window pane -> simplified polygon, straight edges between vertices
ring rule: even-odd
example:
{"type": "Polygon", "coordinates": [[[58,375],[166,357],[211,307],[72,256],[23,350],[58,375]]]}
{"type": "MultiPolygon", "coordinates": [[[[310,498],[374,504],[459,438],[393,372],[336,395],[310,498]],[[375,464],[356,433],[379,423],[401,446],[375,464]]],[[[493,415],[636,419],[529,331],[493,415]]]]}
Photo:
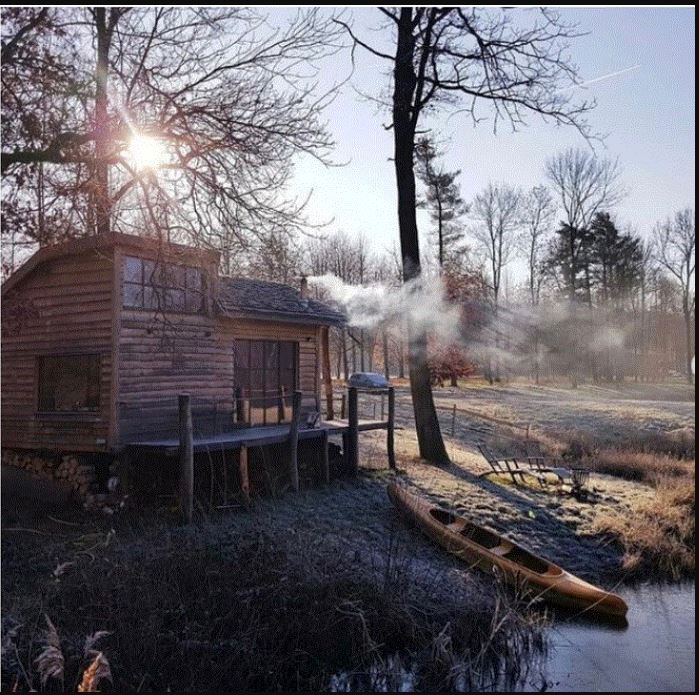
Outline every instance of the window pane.
{"type": "Polygon", "coordinates": [[[279,344],[272,341],[266,341],[265,346],[265,365],[267,369],[276,371],[278,369],[279,361],[279,344]]]}
{"type": "Polygon", "coordinates": [[[93,411],[99,409],[99,380],[100,368],[98,355],[45,357],[39,359],[39,411],[70,412],[93,411]]]}
{"type": "Polygon", "coordinates": [[[203,295],[198,291],[187,289],[185,302],[186,306],[186,311],[192,313],[201,313],[203,310],[203,295]]]}
{"type": "Polygon", "coordinates": [[[141,284],[143,282],[142,269],[143,268],[141,259],[133,257],[125,257],[124,274],[124,281],[141,284]]]}
{"type": "Polygon", "coordinates": [[[236,366],[243,368],[247,368],[249,364],[249,356],[250,342],[243,340],[236,340],[234,346],[235,362],[236,366]]]}
{"type": "Polygon", "coordinates": [[[188,290],[202,291],[202,275],[200,270],[196,268],[190,267],[185,268],[186,278],[186,286],[188,290]]]}
{"type": "Polygon", "coordinates": [[[183,312],[185,309],[185,293],[183,289],[164,289],[165,301],[165,311],[183,312]]]}
{"type": "Polygon", "coordinates": [[[142,287],[140,284],[124,283],[124,298],[123,302],[124,306],[142,308],[143,306],[143,294],[142,287]]]}
{"type": "Polygon", "coordinates": [[[280,387],[284,388],[284,392],[287,394],[291,394],[295,389],[295,375],[294,370],[282,369],[280,375],[280,387]]]}
{"type": "Polygon", "coordinates": [[[148,309],[157,310],[164,310],[164,297],[163,290],[159,288],[147,286],[144,289],[144,297],[143,306],[148,309]]]}
{"type": "Polygon", "coordinates": [[[156,284],[156,262],[148,260],[143,260],[144,278],[144,283],[148,285],[156,284]]]}
{"type": "Polygon", "coordinates": [[[280,366],[284,369],[294,369],[295,365],[295,348],[296,344],[294,342],[286,341],[280,343],[280,366]]]}
{"type": "Polygon", "coordinates": [[[264,365],[264,342],[260,341],[251,341],[250,348],[250,367],[255,368],[262,368],[264,365]]]}

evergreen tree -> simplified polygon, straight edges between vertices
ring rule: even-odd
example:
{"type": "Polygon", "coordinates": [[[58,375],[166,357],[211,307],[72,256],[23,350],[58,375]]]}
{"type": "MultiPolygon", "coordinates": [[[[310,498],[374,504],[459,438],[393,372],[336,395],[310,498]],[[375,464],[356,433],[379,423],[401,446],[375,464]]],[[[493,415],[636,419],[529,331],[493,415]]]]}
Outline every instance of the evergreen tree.
{"type": "Polygon", "coordinates": [[[442,154],[426,136],[416,142],[415,152],[417,163],[416,174],[425,187],[425,199],[420,205],[428,210],[433,223],[438,251],[438,261],[441,270],[456,262],[463,249],[464,233],[460,220],[463,215],[468,212],[468,207],[462,198],[456,181],[460,174],[460,170],[448,172],[439,161],[442,154]]]}

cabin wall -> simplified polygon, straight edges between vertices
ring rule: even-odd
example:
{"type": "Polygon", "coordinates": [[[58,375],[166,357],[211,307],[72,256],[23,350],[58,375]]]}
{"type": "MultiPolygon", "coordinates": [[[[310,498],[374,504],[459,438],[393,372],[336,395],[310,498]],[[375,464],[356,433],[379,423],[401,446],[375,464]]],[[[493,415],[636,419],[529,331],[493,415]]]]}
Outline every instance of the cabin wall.
{"type": "Polygon", "coordinates": [[[120,443],[174,437],[177,433],[177,396],[185,392],[191,395],[195,435],[226,431],[233,425],[234,377],[233,348],[235,339],[286,340],[299,342],[298,382],[307,403],[314,401],[318,392],[318,362],[319,347],[316,327],[278,322],[241,320],[198,315],[172,314],[157,317],[151,312],[122,309],[119,333],[119,390],[118,403],[120,443]]]}
{"type": "Polygon", "coordinates": [[[105,451],[109,446],[111,415],[113,305],[114,262],[112,251],[90,251],[79,255],[56,259],[41,265],[3,298],[2,369],[2,444],[4,448],[39,449],[80,452],[105,451]],[[91,413],[38,413],[38,358],[45,355],[100,354],[100,386],[98,411],[91,413]]]}

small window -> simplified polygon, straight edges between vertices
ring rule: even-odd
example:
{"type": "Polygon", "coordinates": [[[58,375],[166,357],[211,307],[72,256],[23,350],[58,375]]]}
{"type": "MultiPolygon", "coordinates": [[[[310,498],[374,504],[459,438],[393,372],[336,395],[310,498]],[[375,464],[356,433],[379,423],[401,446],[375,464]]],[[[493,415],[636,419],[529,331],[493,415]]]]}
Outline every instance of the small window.
{"type": "Polygon", "coordinates": [[[97,412],[99,407],[100,355],[73,355],[71,356],[47,356],[38,358],[39,384],[39,395],[38,410],[42,412],[97,412]]]}
{"type": "Polygon", "coordinates": [[[123,276],[124,283],[123,296],[124,308],[148,309],[180,313],[203,313],[205,305],[205,285],[202,271],[198,268],[173,264],[161,263],[134,257],[125,257],[123,276]]]}

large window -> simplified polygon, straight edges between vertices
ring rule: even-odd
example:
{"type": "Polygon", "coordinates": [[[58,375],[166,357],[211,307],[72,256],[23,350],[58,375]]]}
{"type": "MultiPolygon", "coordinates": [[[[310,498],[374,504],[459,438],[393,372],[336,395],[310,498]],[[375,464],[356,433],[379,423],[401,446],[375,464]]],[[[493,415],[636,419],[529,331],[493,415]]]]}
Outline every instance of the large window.
{"type": "Polygon", "coordinates": [[[100,355],[72,355],[70,356],[46,356],[38,358],[39,387],[38,392],[38,410],[42,412],[96,412],[99,408],[100,355]]]}
{"type": "Polygon", "coordinates": [[[236,340],[234,350],[235,384],[248,411],[243,419],[251,424],[268,424],[281,421],[287,418],[292,395],[296,387],[297,343],[289,341],[268,341],[236,340]]]}
{"type": "Polygon", "coordinates": [[[133,257],[126,257],[124,263],[124,280],[123,307],[187,313],[201,313],[204,309],[205,290],[202,270],[195,267],[165,263],[133,257]]]}

